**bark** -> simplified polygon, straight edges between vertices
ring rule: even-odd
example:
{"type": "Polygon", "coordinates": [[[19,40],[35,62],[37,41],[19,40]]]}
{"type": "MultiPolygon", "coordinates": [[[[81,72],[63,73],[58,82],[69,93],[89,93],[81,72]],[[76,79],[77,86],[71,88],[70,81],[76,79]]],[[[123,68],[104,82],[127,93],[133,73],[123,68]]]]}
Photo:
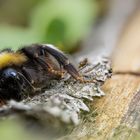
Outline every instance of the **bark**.
{"type": "Polygon", "coordinates": [[[106,82],[102,88],[106,95],[102,98],[94,100],[91,106],[93,111],[91,115],[87,116],[85,121],[78,126],[80,127],[75,128],[71,135],[67,138],[81,138],[82,140],[99,139],[122,139],[127,140],[136,137],[136,135],[139,135],[140,129],[140,36],[139,38],[140,30],[140,11],[138,10],[130,19],[126,25],[122,33],[118,42],[117,46],[112,55],[113,75],[111,79],[106,82]]]}

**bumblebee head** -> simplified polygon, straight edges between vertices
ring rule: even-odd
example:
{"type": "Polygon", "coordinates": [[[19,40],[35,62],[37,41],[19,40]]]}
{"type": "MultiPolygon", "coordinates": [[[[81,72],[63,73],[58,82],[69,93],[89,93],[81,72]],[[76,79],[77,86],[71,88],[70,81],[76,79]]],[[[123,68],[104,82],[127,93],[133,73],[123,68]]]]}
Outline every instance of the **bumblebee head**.
{"type": "Polygon", "coordinates": [[[21,88],[23,81],[21,77],[20,79],[20,76],[16,70],[11,68],[7,68],[3,70],[0,73],[0,97],[4,99],[11,99],[20,100],[21,98],[21,94],[22,86],[21,88]]]}
{"type": "Polygon", "coordinates": [[[5,68],[7,69],[2,70],[0,79],[1,79],[0,83],[1,83],[5,82],[3,83],[7,82],[8,82],[8,83],[12,81],[13,82],[18,80],[19,78],[18,73],[15,69],[9,68],[5,68]]]}
{"type": "Polygon", "coordinates": [[[0,98],[7,99],[13,99],[20,100],[21,96],[21,93],[23,80],[20,76],[17,70],[12,67],[15,66],[19,66],[23,64],[28,59],[23,54],[16,52],[4,50],[0,52],[0,98]]]}

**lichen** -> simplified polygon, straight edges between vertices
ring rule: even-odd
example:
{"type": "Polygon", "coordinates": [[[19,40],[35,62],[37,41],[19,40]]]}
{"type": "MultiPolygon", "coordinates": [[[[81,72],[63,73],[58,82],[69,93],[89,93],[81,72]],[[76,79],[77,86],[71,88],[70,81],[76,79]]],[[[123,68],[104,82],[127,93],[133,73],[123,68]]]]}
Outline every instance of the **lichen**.
{"type": "Polygon", "coordinates": [[[20,102],[12,101],[11,101],[5,106],[0,109],[0,115],[2,116],[14,114],[21,116],[24,114],[24,116],[28,116],[33,117],[39,120],[39,121],[43,121],[44,125],[49,125],[47,124],[53,125],[57,124],[57,126],[62,125],[68,124],[77,125],[79,124],[81,116],[80,115],[82,111],[84,111],[89,112],[90,110],[87,103],[93,100],[93,98],[97,96],[98,97],[104,96],[105,94],[100,88],[104,83],[107,79],[111,77],[111,68],[109,60],[105,58],[102,58],[94,64],[91,63],[87,61],[84,65],[80,66],[79,71],[84,77],[86,80],[97,81],[95,82],[85,83],[81,83],[72,78],[70,75],[66,74],[62,80],[58,81],[52,81],[51,85],[52,86],[43,93],[35,96],[31,98],[30,97],[20,102]]]}

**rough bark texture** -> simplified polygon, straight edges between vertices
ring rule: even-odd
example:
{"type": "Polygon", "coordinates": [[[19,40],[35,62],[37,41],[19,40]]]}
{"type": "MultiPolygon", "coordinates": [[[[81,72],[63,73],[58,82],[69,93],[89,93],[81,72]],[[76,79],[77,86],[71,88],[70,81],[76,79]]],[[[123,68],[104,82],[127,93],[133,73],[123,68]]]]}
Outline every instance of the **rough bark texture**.
{"type": "Polygon", "coordinates": [[[139,38],[140,30],[140,11],[137,11],[134,15],[129,21],[121,35],[120,40],[119,38],[118,44],[112,56],[113,68],[114,73],[111,79],[107,81],[103,87],[103,91],[107,94],[103,98],[97,99],[93,101],[92,106],[94,111],[92,115],[88,116],[87,120],[88,120],[90,117],[91,121],[84,121],[79,127],[75,128],[71,135],[71,138],[78,138],[83,140],[98,139],[129,139],[134,138],[135,134],[139,133],[140,129],[140,91],[139,93],[140,87],[140,36],[139,38]]]}

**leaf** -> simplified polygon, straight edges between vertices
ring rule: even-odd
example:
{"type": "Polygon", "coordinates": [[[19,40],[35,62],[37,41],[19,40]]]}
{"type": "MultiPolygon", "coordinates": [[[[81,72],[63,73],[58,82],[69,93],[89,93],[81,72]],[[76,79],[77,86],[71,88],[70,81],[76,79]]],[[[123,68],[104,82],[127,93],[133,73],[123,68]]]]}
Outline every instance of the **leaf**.
{"type": "Polygon", "coordinates": [[[68,51],[72,50],[76,45],[79,41],[83,39],[90,28],[92,26],[93,20],[97,14],[97,5],[95,1],[87,0],[45,0],[43,3],[36,7],[31,15],[31,22],[30,26],[33,31],[41,37],[42,41],[54,44],[63,50],[68,51]]]}

